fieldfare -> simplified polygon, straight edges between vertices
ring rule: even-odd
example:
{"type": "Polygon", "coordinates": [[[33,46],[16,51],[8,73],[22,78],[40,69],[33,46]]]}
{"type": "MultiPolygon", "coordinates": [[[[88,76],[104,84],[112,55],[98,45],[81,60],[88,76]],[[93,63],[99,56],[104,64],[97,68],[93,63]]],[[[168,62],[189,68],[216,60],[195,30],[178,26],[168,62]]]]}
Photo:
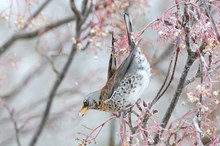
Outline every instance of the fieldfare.
{"type": "Polygon", "coordinates": [[[82,117],[88,109],[92,109],[109,112],[124,112],[129,110],[138,100],[147,86],[148,86],[151,74],[151,69],[148,61],[145,56],[142,52],[139,46],[140,41],[135,41],[133,34],[131,20],[127,11],[124,14],[124,19],[126,26],[129,46],[130,50],[130,54],[128,56],[121,64],[117,69],[116,64],[116,59],[114,53],[114,38],[112,34],[112,51],[110,56],[108,72],[108,79],[104,87],[97,91],[88,94],[83,102],[83,105],[80,114],[82,117]]]}

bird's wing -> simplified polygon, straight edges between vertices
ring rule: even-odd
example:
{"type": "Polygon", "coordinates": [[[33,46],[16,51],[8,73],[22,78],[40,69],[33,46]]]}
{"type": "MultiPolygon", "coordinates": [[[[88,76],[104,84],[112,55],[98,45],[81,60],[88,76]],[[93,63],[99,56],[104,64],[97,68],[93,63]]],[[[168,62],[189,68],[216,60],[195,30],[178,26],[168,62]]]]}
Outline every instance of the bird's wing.
{"type": "Polygon", "coordinates": [[[112,48],[109,61],[108,72],[108,81],[110,78],[115,72],[117,68],[116,59],[115,54],[114,41],[115,43],[114,34],[112,31],[112,48]]]}
{"type": "Polygon", "coordinates": [[[114,89],[116,89],[119,85],[121,81],[125,75],[129,68],[131,64],[134,57],[135,52],[137,49],[139,45],[140,41],[139,40],[136,44],[134,38],[132,34],[133,33],[131,20],[127,11],[124,14],[124,18],[126,26],[128,38],[129,48],[130,48],[130,52],[129,56],[125,59],[115,72],[113,76],[112,76],[110,81],[109,79],[109,85],[107,81],[107,89],[108,87],[109,93],[107,98],[110,98],[113,93],[114,89]]]}

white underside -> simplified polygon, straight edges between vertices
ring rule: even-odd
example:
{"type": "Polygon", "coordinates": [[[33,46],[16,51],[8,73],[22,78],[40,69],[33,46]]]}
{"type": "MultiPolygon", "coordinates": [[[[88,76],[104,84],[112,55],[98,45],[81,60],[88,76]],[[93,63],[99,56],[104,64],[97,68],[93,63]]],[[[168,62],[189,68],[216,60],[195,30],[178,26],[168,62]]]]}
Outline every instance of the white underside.
{"type": "Polygon", "coordinates": [[[144,91],[147,87],[149,83],[150,77],[149,73],[143,70],[141,71],[140,71],[137,73],[143,76],[141,83],[137,85],[137,87],[135,91],[136,92],[133,92],[129,95],[128,100],[131,104],[135,104],[139,98],[140,98],[144,91]]]}

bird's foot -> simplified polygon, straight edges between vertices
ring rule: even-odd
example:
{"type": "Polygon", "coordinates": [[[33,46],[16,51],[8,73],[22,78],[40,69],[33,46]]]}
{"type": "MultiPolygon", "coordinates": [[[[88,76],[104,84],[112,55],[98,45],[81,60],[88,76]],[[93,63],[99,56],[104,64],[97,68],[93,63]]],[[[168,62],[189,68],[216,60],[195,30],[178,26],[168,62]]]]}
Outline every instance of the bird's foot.
{"type": "Polygon", "coordinates": [[[115,112],[111,114],[114,114],[112,115],[118,118],[121,116],[121,112],[115,112]]]}

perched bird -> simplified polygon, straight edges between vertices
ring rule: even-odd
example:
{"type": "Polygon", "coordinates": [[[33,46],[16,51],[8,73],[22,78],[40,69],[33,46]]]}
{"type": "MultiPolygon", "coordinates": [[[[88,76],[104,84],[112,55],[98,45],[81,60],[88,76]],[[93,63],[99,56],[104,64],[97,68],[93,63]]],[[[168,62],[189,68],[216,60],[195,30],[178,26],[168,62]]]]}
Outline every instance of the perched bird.
{"type": "Polygon", "coordinates": [[[124,14],[124,18],[127,30],[129,49],[130,47],[130,53],[128,56],[121,64],[117,69],[116,64],[116,59],[114,55],[114,37],[112,37],[112,51],[110,56],[108,72],[108,79],[105,85],[102,89],[98,90],[87,95],[83,103],[82,110],[81,108],[80,114],[82,117],[88,109],[92,109],[109,112],[121,112],[129,110],[138,100],[147,86],[148,86],[151,74],[151,69],[148,61],[145,56],[141,51],[139,47],[140,41],[135,41],[133,34],[132,25],[131,20],[127,11],[124,14]]]}

